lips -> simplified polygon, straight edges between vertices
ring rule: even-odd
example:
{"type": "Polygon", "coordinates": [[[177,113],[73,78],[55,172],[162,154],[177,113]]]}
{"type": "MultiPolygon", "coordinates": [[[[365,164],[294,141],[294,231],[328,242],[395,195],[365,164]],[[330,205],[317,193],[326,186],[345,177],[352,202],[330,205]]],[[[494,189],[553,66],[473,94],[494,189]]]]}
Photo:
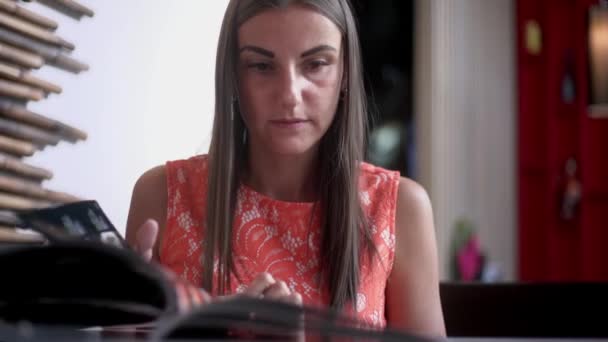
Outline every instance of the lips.
{"type": "Polygon", "coordinates": [[[300,119],[273,119],[275,120],[270,120],[271,123],[280,124],[295,124],[307,122],[310,120],[300,119]]]}
{"type": "Polygon", "coordinates": [[[310,122],[310,120],[300,119],[275,119],[270,121],[271,124],[277,127],[286,128],[295,128],[300,127],[304,125],[309,122],[310,122]]]}

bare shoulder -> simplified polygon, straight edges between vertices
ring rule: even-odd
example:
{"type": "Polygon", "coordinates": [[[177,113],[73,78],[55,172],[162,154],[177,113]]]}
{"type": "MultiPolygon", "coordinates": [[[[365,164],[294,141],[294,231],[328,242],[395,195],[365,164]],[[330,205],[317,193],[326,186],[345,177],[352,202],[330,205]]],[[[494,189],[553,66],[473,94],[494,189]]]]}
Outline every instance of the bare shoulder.
{"type": "Polygon", "coordinates": [[[410,244],[416,244],[421,239],[435,239],[434,228],[432,204],[427,191],[418,183],[408,178],[401,177],[399,183],[397,195],[397,202],[395,226],[395,233],[400,245],[405,245],[403,249],[409,247],[410,244]]]}
{"type": "Polygon", "coordinates": [[[426,190],[418,183],[410,179],[401,177],[397,197],[397,205],[395,223],[395,261],[398,266],[405,266],[395,272],[405,272],[412,276],[421,273],[433,273],[434,277],[438,278],[437,259],[437,251],[432,206],[426,190]],[[422,266],[432,266],[431,268],[422,266]]]}
{"type": "Polygon", "coordinates": [[[389,325],[426,335],[437,336],[445,336],[445,331],[439,293],[439,273],[437,247],[431,202],[426,191],[421,185],[410,179],[401,178],[399,184],[395,225],[395,254],[394,263],[387,286],[387,317],[389,325]]]}
{"type": "Polygon", "coordinates": [[[129,244],[134,245],[137,229],[148,219],[153,219],[157,221],[159,225],[159,235],[153,250],[153,258],[158,259],[158,253],[159,243],[162,239],[165,224],[167,207],[167,190],[166,169],[164,165],[159,165],[143,173],[136,182],[133,189],[126,230],[126,239],[129,244]]]}
{"type": "MultiPolygon", "coordinates": [[[[432,208],[430,200],[426,190],[418,183],[408,178],[401,177],[399,181],[397,204],[397,220],[406,216],[411,217],[412,215],[416,217],[432,215],[432,208]]],[[[422,226],[417,228],[422,229],[422,226]]]]}

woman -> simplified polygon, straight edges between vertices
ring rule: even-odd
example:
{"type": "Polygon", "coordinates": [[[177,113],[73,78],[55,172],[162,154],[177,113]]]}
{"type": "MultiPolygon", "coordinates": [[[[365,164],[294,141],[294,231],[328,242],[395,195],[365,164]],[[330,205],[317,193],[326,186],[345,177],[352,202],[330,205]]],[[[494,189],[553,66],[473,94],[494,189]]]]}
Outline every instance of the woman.
{"type": "Polygon", "coordinates": [[[358,39],[352,10],[347,0],[230,0],[223,22],[217,51],[216,74],[216,106],[210,154],[167,163],[143,174],[135,185],[127,227],[127,240],[143,254],[170,269],[181,278],[205,289],[214,296],[238,293],[308,305],[322,305],[350,312],[366,322],[433,336],[445,335],[438,288],[438,265],[431,206],[426,192],[413,181],[399,177],[398,173],[363,163],[366,123],[366,110],[358,39]]]}

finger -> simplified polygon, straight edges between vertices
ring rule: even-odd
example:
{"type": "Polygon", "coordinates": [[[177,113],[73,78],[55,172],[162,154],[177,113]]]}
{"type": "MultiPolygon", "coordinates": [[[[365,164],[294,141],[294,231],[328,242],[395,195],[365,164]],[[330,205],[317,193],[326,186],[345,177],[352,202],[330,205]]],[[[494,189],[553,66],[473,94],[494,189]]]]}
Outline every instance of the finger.
{"type": "Polygon", "coordinates": [[[244,291],[243,294],[249,296],[256,297],[260,297],[267,288],[272,285],[276,283],[275,279],[268,273],[264,272],[259,274],[244,291]]]}
{"type": "Polygon", "coordinates": [[[201,288],[198,289],[198,296],[200,300],[201,304],[207,304],[212,302],[212,298],[210,294],[205,290],[201,288]]]}
{"type": "Polygon", "coordinates": [[[300,306],[304,303],[303,302],[301,294],[296,292],[292,292],[290,295],[285,298],[285,300],[286,302],[294,304],[300,306]]]}
{"type": "Polygon", "coordinates": [[[189,293],[191,307],[194,308],[202,305],[209,302],[209,295],[203,290],[197,287],[191,285],[187,285],[187,289],[189,293]]]}
{"type": "Polygon", "coordinates": [[[188,312],[191,308],[191,302],[189,298],[190,296],[188,291],[186,287],[183,283],[179,282],[178,281],[175,285],[176,294],[177,296],[177,300],[178,312],[183,313],[184,313],[188,312]]]}
{"type": "Polygon", "coordinates": [[[269,299],[274,299],[279,300],[284,297],[287,297],[292,293],[284,281],[279,281],[275,283],[276,284],[270,286],[263,292],[264,298],[269,299]]]}
{"type": "Polygon", "coordinates": [[[170,269],[163,266],[157,267],[164,276],[173,286],[175,290],[177,299],[177,305],[179,313],[187,312],[191,307],[191,303],[190,296],[191,298],[190,287],[193,287],[181,279],[170,269]]]}
{"type": "Polygon", "coordinates": [[[178,280],[178,278],[175,272],[169,268],[165,266],[160,265],[159,268],[160,270],[166,278],[170,281],[177,282],[178,280]]]}
{"type": "Polygon", "coordinates": [[[227,295],[217,296],[210,298],[213,301],[219,302],[228,301],[233,299],[238,298],[244,294],[242,293],[237,293],[239,294],[235,294],[227,295]]]}
{"type": "Polygon", "coordinates": [[[139,228],[137,234],[136,239],[138,243],[138,247],[140,250],[151,249],[154,245],[156,241],[158,233],[158,229],[159,229],[157,220],[152,219],[147,219],[139,228]]]}
{"type": "Polygon", "coordinates": [[[152,250],[156,242],[157,237],[159,228],[158,224],[155,220],[149,219],[141,225],[139,229],[136,234],[136,251],[140,254],[147,260],[151,260],[152,256],[152,250]]]}

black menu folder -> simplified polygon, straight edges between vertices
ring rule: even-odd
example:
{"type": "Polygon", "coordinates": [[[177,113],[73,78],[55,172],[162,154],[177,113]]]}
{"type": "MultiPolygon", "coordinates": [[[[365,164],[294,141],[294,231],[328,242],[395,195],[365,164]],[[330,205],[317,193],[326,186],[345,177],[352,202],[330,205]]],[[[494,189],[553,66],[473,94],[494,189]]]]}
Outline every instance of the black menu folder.
{"type": "Polygon", "coordinates": [[[101,208],[97,201],[91,200],[87,200],[60,205],[46,208],[15,211],[19,226],[31,229],[40,233],[47,238],[50,242],[79,241],[99,242],[120,247],[126,248],[127,244],[115,227],[101,208]]]}
{"type": "Polygon", "coordinates": [[[19,226],[39,232],[48,240],[45,244],[17,246],[0,250],[0,269],[3,275],[0,284],[0,319],[7,323],[25,321],[35,324],[68,326],[81,329],[92,326],[107,326],[153,322],[177,314],[176,294],[172,284],[158,266],[145,261],[127,246],[125,241],[96,201],[82,201],[47,208],[15,211],[19,226]]]}

